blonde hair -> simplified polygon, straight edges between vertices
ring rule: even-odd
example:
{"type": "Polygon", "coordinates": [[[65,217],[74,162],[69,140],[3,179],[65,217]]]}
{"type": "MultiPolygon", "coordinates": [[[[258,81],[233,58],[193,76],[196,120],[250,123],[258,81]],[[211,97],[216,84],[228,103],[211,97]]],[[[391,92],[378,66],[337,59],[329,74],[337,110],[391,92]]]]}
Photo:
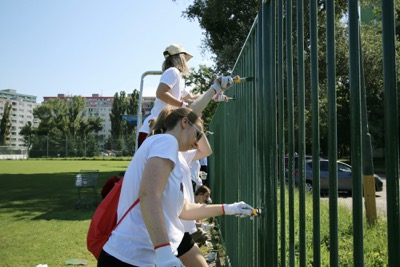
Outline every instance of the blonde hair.
{"type": "Polygon", "coordinates": [[[184,52],[176,55],[169,56],[166,58],[162,65],[162,70],[163,72],[168,69],[172,67],[173,67],[177,68],[180,72],[184,74],[188,74],[189,72],[189,67],[186,60],[184,52]]]}
{"type": "Polygon", "coordinates": [[[197,122],[202,122],[202,121],[195,112],[188,108],[182,108],[174,109],[169,105],[161,111],[151,129],[151,135],[162,133],[164,133],[169,130],[173,129],[176,125],[182,118],[187,117],[190,122],[194,124],[197,122]]]}

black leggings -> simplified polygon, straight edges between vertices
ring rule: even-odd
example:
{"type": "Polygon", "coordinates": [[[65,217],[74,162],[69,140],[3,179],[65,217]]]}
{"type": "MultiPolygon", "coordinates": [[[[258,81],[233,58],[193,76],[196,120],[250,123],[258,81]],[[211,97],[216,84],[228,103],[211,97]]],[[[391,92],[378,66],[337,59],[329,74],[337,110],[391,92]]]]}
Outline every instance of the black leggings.
{"type": "Polygon", "coordinates": [[[112,256],[103,250],[102,250],[99,257],[97,265],[97,267],[111,267],[109,266],[116,267],[138,267],[127,263],[123,262],[112,256]]]}
{"type": "MultiPolygon", "coordinates": [[[[116,267],[137,267],[124,262],[123,262],[109,254],[103,250],[102,250],[99,257],[97,265],[97,267],[111,267],[109,266],[116,267]]],[[[184,236],[178,248],[178,253],[177,257],[181,256],[187,252],[194,246],[194,242],[190,234],[186,232],[185,232],[184,236]]]]}

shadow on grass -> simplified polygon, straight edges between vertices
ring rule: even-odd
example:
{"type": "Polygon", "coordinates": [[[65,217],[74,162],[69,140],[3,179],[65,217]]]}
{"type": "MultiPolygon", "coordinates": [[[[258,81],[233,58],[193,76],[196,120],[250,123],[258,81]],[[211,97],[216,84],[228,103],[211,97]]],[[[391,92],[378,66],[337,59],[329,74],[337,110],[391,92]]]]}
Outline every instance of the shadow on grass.
{"type": "MultiPolygon", "coordinates": [[[[77,208],[78,193],[75,184],[76,173],[34,174],[25,175],[23,174],[0,174],[0,187],[2,190],[0,197],[0,215],[19,220],[84,220],[91,219],[97,205],[94,201],[94,196],[92,191],[84,189],[81,195],[84,202],[88,203],[92,202],[92,205],[84,205],[80,208],[77,208]]],[[[115,174],[115,172],[101,172],[97,182],[97,203],[101,201],[100,190],[107,179],[115,174]]]]}

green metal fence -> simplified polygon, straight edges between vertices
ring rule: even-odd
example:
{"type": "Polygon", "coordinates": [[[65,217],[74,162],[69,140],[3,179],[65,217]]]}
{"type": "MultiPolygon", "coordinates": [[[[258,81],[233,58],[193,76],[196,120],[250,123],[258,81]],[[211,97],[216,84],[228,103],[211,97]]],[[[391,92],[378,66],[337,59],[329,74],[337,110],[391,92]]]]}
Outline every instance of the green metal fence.
{"type": "MultiPolygon", "coordinates": [[[[326,14],[326,48],[326,54],[328,109],[328,158],[330,163],[329,192],[329,243],[330,257],[329,262],[322,262],[320,247],[321,240],[320,220],[319,165],[313,164],[313,170],[312,219],[305,217],[305,162],[306,147],[305,112],[312,112],[311,135],[313,161],[319,161],[320,149],[320,121],[318,48],[317,1],[309,1],[309,13],[304,13],[303,0],[296,0],[296,8],[292,10],[292,0],[265,1],[256,19],[234,67],[233,74],[243,76],[255,76],[255,81],[236,85],[226,94],[235,97],[235,101],[220,104],[210,126],[215,133],[210,139],[214,152],[209,162],[211,182],[214,198],[219,202],[230,203],[241,199],[265,210],[263,216],[252,221],[227,218],[220,219],[221,228],[231,266],[306,266],[308,261],[314,266],[339,266],[337,174],[337,118],[335,28],[335,0],[327,0],[324,6],[326,14]],[[304,19],[309,16],[309,41],[311,110],[307,110],[305,104],[304,19]],[[306,224],[313,227],[312,261],[306,260],[306,224]],[[295,190],[293,155],[297,152],[299,156],[299,190],[295,190]],[[298,194],[299,206],[294,206],[295,194],[298,194]],[[288,164],[285,168],[285,155],[288,155],[288,164]],[[298,25],[294,34],[292,25],[298,25]],[[288,182],[283,178],[288,173],[288,182]],[[298,113],[295,119],[295,105],[298,113]],[[283,216],[288,213],[288,220],[283,216]],[[295,222],[295,212],[298,216],[295,222]],[[297,58],[295,65],[293,58],[297,58]]],[[[398,94],[397,89],[394,16],[394,0],[383,0],[381,7],[384,15],[382,19],[384,76],[385,118],[385,155],[387,183],[387,204],[388,266],[400,266],[400,240],[399,155],[398,94]]],[[[365,106],[363,91],[358,2],[348,0],[348,21],[351,110],[351,152],[353,171],[353,266],[364,266],[363,219],[363,200],[362,181],[369,164],[370,147],[366,133],[365,106]]]]}

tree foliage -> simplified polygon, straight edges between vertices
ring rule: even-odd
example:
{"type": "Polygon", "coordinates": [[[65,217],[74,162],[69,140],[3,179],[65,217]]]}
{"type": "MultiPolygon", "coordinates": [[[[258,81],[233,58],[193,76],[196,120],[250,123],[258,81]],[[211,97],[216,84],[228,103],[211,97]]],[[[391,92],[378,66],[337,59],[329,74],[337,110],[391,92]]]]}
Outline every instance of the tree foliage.
{"type": "Polygon", "coordinates": [[[195,0],[184,12],[184,16],[191,20],[198,19],[201,28],[205,30],[205,36],[202,41],[204,48],[212,52],[215,56],[214,60],[216,64],[216,69],[221,73],[231,70],[239,54],[257,13],[261,6],[261,1],[255,0],[242,1],[238,0],[195,0]]]}
{"type": "MultiPolygon", "coordinates": [[[[191,20],[197,19],[201,27],[205,32],[203,40],[203,49],[212,52],[217,71],[214,73],[223,73],[231,70],[244,43],[254,21],[261,7],[261,1],[215,0],[194,0],[182,14],[191,20]]],[[[373,26],[362,25],[362,47],[364,63],[365,83],[369,126],[375,147],[383,146],[384,129],[382,120],[383,112],[383,79],[381,23],[373,26]]],[[[351,143],[350,132],[350,88],[349,65],[349,35],[347,22],[348,0],[337,0],[335,4],[335,22],[336,70],[338,141],[340,157],[349,155],[351,143]]],[[[325,1],[318,0],[318,53],[320,100],[320,122],[321,150],[323,154],[327,154],[328,144],[328,123],[327,119],[328,109],[327,89],[326,18],[326,8],[325,1]]],[[[304,1],[304,37],[306,108],[306,143],[311,144],[311,124],[310,59],[310,42],[309,1],[304,1]]],[[[292,40],[294,55],[294,65],[298,64],[296,51],[297,47],[296,2],[292,4],[293,28],[292,40]]],[[[396,34],[400,38],[400,0],[395,0],[396,26],[396,34]]],[[[364,5],[374,5],[378,18],[381,18],[380,9],[381,1],[373,0],[368,3],[360,3],[364,5]]],[[[297,102],[297,95],[295,92],[295,117],[298,117],[297,102]]],[[[202,66],[194,76],[201,74],[206,67],[202,66]]],[[[294,67],[294,78],[295,84],[297,79],[297,68],[294,67]]],[[[311,145],[307,145],[307,151],[311,151],[311,145]]],[[[396,46],[398,51],[398,42],[396,46]]]]}
{"type": "Polygon", "coordinates": [[[28,121],[26,125],[22,127],[21,131],[18,133],[24,137],[24,143],[25,147],[31,148],[31,146],[33,142],[36,130],[36,128],[35,130],[31,121],[28,121]]]}
{"type": "Polygon", "coordinates": [[[123,134],[123,129],[125,124],[122,117],[125,113],[126,115],[127,108],[126,93],[123,91],[121,91],[120,94],[116,93],[114,94],[114,98],[112,108],[110,115],[111,125],[111,134],[112,138],[117,139],[121,138],[123,134]]]}
{"type": "Polygon", "coordinates": [[[35,128],[30,123],[26,124],[20,132],[24,137],[25,145],[32,146],[32,152],[30,156],[34,157],[43,156],[75,156],[80,155],[89,156],[93,156],[99,153],[97,142],[100,140],[97,134],[102,128],[102,123],[104,120],[98,117],[90,116],[86,119],[86,104],[84,99],[79,96],[75,96],[65,99],[56,98],[35,108],[33,112],[34,117],[40,121],[39,125],[35,128]],[[49,146],[52,149],[49,151],[49,146]]]}
{"type": "Polygon", "coordinates": [[[130,123],[123,119],[123,115],[137,115],[139,96],[138,90],[134,89],[131,95],[131,97],[127,97],[126,92],[122,90],[119,94],[115,92],[114,99],[112,109],[110,114],[111,126],[111,135],[106,145],[106,149],[112,150],[114,154],[115,153],[121,155],[133,155],[135,144],[136,137],[135,132],[135,128],[136,126],[130,123]]]}
{"type": "Polygon", "coordinates": [[[7,138],[10,134],[10,130],[11,126],[10,118],[12,105],[8,102],[6,102],[4,108],[4,110],[1,121],[0,122],[0,145],[6,145],[7,138]]]}

